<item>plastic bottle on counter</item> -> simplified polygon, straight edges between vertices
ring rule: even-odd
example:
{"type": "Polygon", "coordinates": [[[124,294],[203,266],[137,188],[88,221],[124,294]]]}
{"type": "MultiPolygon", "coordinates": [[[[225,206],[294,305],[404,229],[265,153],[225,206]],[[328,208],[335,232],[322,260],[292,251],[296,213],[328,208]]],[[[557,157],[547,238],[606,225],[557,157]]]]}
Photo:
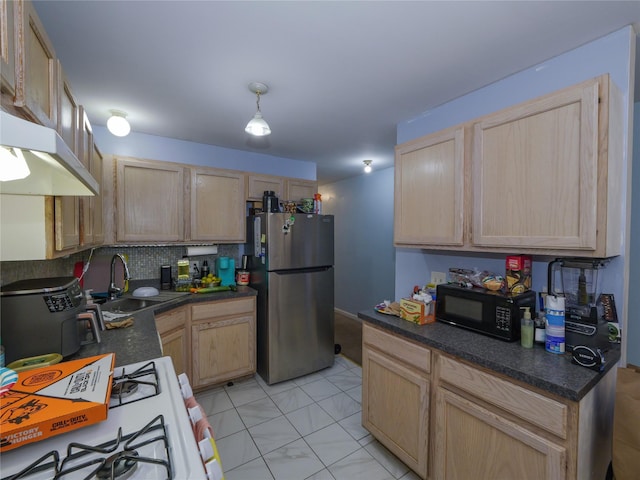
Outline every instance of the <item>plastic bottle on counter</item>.
{"type": "Polygon", "coordinates": [[[521,320],[521,345],[526,348],[533,348],[534,326],[533,321],[531,316],[530,307],[522,307],[524,310],[524,314],[521,320]]]}
{"type": "Polygon", "coordinates": [[[534,343],[536,344],[545,345],[546,329],[546,319],[544,311],[540,311],[538,315],[534,322],[534,343]]]}
{"type": "Polygon", "coordinates": [[[207,260],[204,260],[201,269],[201,278],[204,278],[208,276],[210,272],[210,269],[207,260]]]}
{"type": "Polygon", "coordinates": [[[545,335],[545,349],[552,353],[561,354],[565,353],[565,299],[564,297],[547,294],[546,299],[546,315],[547,323],[545,335]]]}

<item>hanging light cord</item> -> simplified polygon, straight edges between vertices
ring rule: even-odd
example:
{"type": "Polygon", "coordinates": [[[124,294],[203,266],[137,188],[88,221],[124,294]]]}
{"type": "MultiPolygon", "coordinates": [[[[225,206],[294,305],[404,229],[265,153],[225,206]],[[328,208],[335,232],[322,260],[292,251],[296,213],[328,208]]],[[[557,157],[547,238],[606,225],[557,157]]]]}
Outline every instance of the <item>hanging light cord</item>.
{"type": "Polygon", "coordinates": [[[260,91],[256,92],[257,99],[256,104],[257,102],[257,111],[260,112],[260,91]]]}

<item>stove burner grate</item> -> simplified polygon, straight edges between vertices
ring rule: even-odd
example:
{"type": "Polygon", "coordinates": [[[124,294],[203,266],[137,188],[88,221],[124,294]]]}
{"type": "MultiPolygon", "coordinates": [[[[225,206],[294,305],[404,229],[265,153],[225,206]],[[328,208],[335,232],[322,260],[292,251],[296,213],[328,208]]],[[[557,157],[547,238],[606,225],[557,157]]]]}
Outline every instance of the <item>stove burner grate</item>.
{"type": "Polygon", "coordinates": [[[127,373],[123,367],[119,375],[114,372],[111,397],[110,408],[114,408],[148,398],[158,395],[160,392],[158,372],[154,360],[145,364],[133,371],[127,373]]]}
{"type": "Polygon", "coordinates": [[[78,472],[83,475],[85,480],[97,478],[101,480],[124,480],[130,476],[143,464],[151,464],[166,472],[166,479],[171,480],[173,476],[173,467],[171,461],[169,442],[163,415],[158,415],[141,429],[125,436],[122,435],[122,428],[119,428],[116,438],[95,446],[82,444],[73,442],[67,445],[67,455],[60,463],[60,455],[58,451],[54,450],[44,455],[18,473],[3,480],[12,480],[26,478],[31,475],[42,472],[49,472],[52,480],[63,480],[78,472]],[[157,458],[145,457],[138,452],[148,445],[159,446],[164,458],[157,458]]]}

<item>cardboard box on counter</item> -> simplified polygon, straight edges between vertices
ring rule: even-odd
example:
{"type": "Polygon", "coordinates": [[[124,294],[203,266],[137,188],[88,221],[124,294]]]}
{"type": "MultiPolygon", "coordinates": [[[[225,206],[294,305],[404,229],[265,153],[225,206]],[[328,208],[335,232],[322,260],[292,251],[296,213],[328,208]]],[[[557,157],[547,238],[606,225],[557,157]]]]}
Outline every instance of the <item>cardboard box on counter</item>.
{"type": "Polygon", "coordinates": [[[69,361],[30,370],[19,373],[17,382],[7,394],[0,399],[0,452],[7,451],[60,434],[105,420],[107,416],[115,359],[115,355],[111,353],[82,359],[69,361]]]}
{"type": "Polygon", "coordinates": [[[518,294],[531,290],[532,259],[531,255],[515,255],[506,257],[506,275],[507,289],[509,293],[518,294]]]}
{"type": "Polygon", "coordinates": [[[423,302],[407,298],[402,298],[400,301],[400,318],[410,321],[417,324],[422,325],[435,322],[435,301],[428,304],[423,302]]]}

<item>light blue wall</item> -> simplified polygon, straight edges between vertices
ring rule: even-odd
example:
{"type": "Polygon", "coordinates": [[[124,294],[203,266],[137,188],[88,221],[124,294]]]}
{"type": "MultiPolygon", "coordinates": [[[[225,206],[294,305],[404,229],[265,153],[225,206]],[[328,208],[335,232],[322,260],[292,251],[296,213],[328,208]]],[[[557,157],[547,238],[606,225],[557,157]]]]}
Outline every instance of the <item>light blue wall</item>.
{"type": "MultiPolygon", "coordinates": [[[[472,119],[603,74],[608,73],[623,95],[625,108],[629,105],[631,48],[636,36],[630,26],[621,30],[509,77],[424,113],[420,116],[400,123],[397,128],[397,142],[401,143],[472,119]]],[[[499,273],[504,271],[504,256],[452,255],[400,249],[396,250],[396,297],[403,296],[412,285],[430,275],[430,271],[444,271],[453,266],[492,270],[499,273]]],[[[625,255],[613,259],[600,277],[604,291],[615,295],[618,312],[622,317],[622,306],[624,301],[625,255]]],[[[546,269],[549,258],[534,258],[533,285],[535,290],[539,290],[546,282],[546,269]]],[[[624,220],[626,213],[626,183],[620,186],[620,201],[622,205],[624,220]]],[[[628,109],[624,115],[624,136],[628,137],[628,109]]],[[[627,172],[630,167],[625,151],[622,171],[627,172]]],[[[636,319],[630,317],[631,323],[636,319]]]]}
{"type": "Polygon", "coordinates": [[[116,137],[110,134],[104,126],[94,126],[93,131],[96,143],[103,154],[110,154],[204,166],[229,169],[312,180],[316,180],[316,164],[312,162],[284,158],[258,153],[248,152],[215,146],[132,132],[126,137],[116,137]]]}
{"type": "Polygon", "coordinates": [[[640,296],[637,291],[640,286],[640,213],[640,168],[640,102],[634,104],[634,112],[632,172],[631,211],[629,259],[629,289],[627,339],[627,362],[640,367],[640,296]]]}
{"type": "Polygon", "coordinates": [[[393,167],[323,186],[319,188],[323,201],[323,213],[335,214],[335,308],[355,315],[360,310],[370,309],[382,300],[394,300],[395,268],[395,252],[393,248],[393,167]]]}

